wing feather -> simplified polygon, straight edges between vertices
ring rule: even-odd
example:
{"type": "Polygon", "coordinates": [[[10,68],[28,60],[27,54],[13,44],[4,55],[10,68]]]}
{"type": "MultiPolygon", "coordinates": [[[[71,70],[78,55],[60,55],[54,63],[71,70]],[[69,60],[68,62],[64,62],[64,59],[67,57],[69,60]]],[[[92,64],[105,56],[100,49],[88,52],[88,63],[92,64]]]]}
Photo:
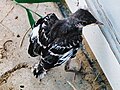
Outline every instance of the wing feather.
{"type": "Polygon", "coordinates": [[[53,13],[51,14],[49,14],[43,18],[38,20],[35,26],[30,35],[30,44],[28,49],[28,53],[32,56],[42,55],[41,54],[42,50],[45,51],[42,49],[46,49],[49,45],[48,44],[49,35],[47,34],[49,33],[51,29],[53,24],[58,20],[57,16],[53,13]]]}

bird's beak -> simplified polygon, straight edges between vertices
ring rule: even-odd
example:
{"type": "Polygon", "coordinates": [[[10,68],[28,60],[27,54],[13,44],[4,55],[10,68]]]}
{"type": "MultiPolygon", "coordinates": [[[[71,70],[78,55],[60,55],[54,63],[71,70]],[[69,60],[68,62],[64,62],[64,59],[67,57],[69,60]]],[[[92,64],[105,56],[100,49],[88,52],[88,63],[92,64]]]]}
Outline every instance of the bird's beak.
{"type": "Polygon", "coordinates": [[[98,21],[97,20],[95,24],[101,25],[105,25],[104,24],[98,21]]]}

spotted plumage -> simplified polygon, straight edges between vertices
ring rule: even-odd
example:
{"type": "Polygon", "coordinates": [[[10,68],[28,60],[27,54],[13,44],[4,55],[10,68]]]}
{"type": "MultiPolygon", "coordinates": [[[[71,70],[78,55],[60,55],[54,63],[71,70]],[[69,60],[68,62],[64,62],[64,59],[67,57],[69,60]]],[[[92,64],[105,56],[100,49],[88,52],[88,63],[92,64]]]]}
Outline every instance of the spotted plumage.
{"type": "Polygon", "coordinates": [[[31,33],[30,38],[30,44],[28,49],[28,53],[33,57],[38,56],[42,57],[41,58],[40,62],[34,66],[33,72],[36,77],[43,78],[46,73],[46,71],[57,66],[59,66],[64,63],[71,59],[71,58],[75,57],[75,55],[82,44],[82,28],[87,25],[94,23],[98,22],[97,21],[88,10],[80,9],[73,14],[69,17],[62,20],[59,20],[55,14],[53,13],[49,14],[43,18],[38,20],[34,28],[31,33]]]}

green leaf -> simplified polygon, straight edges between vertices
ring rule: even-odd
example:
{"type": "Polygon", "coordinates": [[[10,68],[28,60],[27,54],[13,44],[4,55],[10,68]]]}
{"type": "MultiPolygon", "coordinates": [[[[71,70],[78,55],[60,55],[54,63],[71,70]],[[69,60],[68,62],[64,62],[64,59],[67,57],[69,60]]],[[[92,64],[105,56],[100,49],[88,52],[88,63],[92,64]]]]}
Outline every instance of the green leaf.
{"type": "Polygon", "coordinates": [[[15,0],[16,2],[21,3],[35,3],[48,2],[60,2],[60,0],[15,0]]]}
{"type": "Polygon", "coordinates": [[[33,18],[32,13],[28,10],[30,9],[26,9],[29,21],[30,24],[32,28],[33,28],[33,27],[35,24],[35,20],[33,18]]]}

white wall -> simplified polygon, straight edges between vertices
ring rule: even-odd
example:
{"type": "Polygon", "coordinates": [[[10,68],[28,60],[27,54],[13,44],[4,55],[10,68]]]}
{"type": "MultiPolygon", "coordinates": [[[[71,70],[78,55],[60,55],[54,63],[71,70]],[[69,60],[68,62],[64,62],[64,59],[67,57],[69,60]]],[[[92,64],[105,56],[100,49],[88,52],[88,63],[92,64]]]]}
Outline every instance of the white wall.
{"type": "Polygon", "coordinates": [[[104,23],[104,26],[100,26],[102,32],[106,38],[110,46],[118,61],[120,64],[120,23],[119,25],[120,21],[120,0],[85,0],[89,6],[91,11],[92,11],[92,12],[98,19],[104,23]]]}

